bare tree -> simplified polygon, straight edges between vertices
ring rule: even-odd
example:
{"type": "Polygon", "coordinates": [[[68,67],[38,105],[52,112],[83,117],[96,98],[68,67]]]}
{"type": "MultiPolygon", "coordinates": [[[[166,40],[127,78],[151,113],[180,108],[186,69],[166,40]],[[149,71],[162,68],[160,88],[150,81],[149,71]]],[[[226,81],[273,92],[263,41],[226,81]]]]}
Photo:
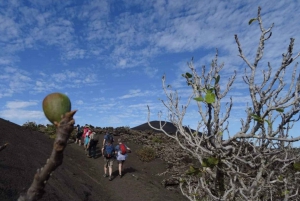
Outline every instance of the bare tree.
{"type": "Polygon", "coordinates": [[[47,159],[46,163],[43,168],[38,169],[34,177],[33,182],[25,194],[19,197],[18,201],[33,201],[38,200],[43,197],[44,192],[44,188],[52,173],[56,168],[62,164],[63,160],[63,152],[66,146],[71,133],[74,129],[74,125],[75,121],[73,117],[77,110],[73,110],[75,111],[68,112],[64,115],[62,119],[59,123],[55,122],[56,130],[56,138],[53,145],[53,149],[51,155],[49,159],[47,159]]]}
{"type": "MultiPolygon", "coordinates": [[[[262,70],[263,79],[255,77],[260,71],[259,64],[263,56],[265,43],[272,35],[273,23],[269,29],[264,29],[260,13],[261,9],[259,6],[257,16],[258,17],[250,20],[249,24],[258,21],[261,33],[256,55],[252,64],[244,54],[237,35],[234,36],[238,47],[239,55],[247,65],[243,79],[248,88],[252,102],[248,103],[245,112],[245,118],[240,120],[241,124],[240,131],[232,135],[229,128],[229,119],[233,104],[232,97],[225,107],[225,113],[221,112],[222,105],[221,101],[229,92],[236,78],[235,71],[223,91],[220,86],[221,72],[224,64],[218,64],[218,52],[216,55],[209,70],[203,65],[200,75],[196,70],[192,61],[188,63],[190,73],[183,74],[188,85],[193,88],[193,92],[188,99],[187,104],[180,106],[178,93],[165,83],[165,75],[162,79],[163,87],[167,100],[162,102],[171,114],[170,120],[178,129],[174,136],[165,132],[162,123],[159,129],[153,128],[176,140],[180,147],[198,159],[200,166],[191,166],[186,177],[181,179],[180,188],[183,194],[190,200],[300,200],[299,192],[300,156],[298,149],[292,148],[292,142],[299,141],[300,137],[292,137],[288,134],[295,122],[299,120],[299,106],[300,76],[296,76],[298,63],[294,64],[292,74],[287,83],[284,79],[286,68],[292,65],[300,55],[299,53],[293,57],[294,38],[291,39],[286,53],[282,54],[282,61],[280,67],[274,70],[269,61],[267,69],[262,70]],[[200,118],[196,133],[186,130],[183,125],[183,119],[191,101],[196,101],[200,118]]],[[[148,122],[150,126],[150,110],[148,106],[148,122]]]]}

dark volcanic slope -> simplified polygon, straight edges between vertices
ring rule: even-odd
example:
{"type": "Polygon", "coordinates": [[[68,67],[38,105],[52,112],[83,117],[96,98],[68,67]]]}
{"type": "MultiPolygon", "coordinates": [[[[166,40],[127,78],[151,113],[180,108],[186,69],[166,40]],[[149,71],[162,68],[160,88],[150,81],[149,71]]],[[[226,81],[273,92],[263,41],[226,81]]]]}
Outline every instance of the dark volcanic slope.
{"type": "MultiPolygon", "coordinates": [[[[84,152],[83,147],[76,144],[68,144],[64,152],[64,157],[63,164],[56,169],[45,187],[45,194],[41,200],[58,201],[129,201],[147,201],[174,200],[178,201],[187,200],[182,195],[165,189],[160,183],[161,179],[156,176],[159,173],[165,171],[165,164],[158,159],[145,164],[139,160],[135,150],[139,149],[139,145],[127,143],[133,151],[124,165],[127,169],[122,179],[118,178],[117,164],[115,163],[113,169],[114,178],[111,182],[106,178],[103,177],[103,156],[96,159],[87,158],[84,152]]],[[[53,140],[49,139],[45,134],[28,130],[20,126],[0,118],[0,146],[6,143],[10,143],[4,150],[0,151],[0,201],[13,201],[17,200],[21,192],[26,191],[32,183],[35,172],[44,165],[52,150],[53,140]]],[[[99,148],[98,144],[98,153],[100,153],[99,148]]]]}
{"type": "MultiPolygon", "coordinates": [[[[0,118],[0,144],[9,143],[9,144],[5,149],[0,152],[0,201],[9,200],[17,200],[21,192],[28,189],[32,182],[35,172],[44,165],[52,150],[53,141],[43,134],[38,132],[31,131],[20,126],[0,118]]],[[[77,164],[70,160],[68,152],[70,152],[67,147],[64,160],[63,165],[57,168],[50,179],[45,188],[46,192],[41,200],[84,200],[86,196],[83,192],[89,192],[87,183],[93,184],[93,182],[88,176],[82,175],[79,179],[76,174],[80,175],[77,164]]],[[[100,187],[96,192],[102,193],[100,187]]],[[[87,157],[82,156],[82,159],[87,157]]],[[[97,200],[91,197],[92,199],[97,200]]]]}
{"type": "MultiPolygon", "coordinates": [[[[161,121],[161,123],[163,126],[165,122],[166,123],[164,127],[162,128],[168,133],[172,133],[174,134],[177,130],[177,128],[170,122],[161,121]]],[[[149,122],[145,123],[133,128],[130,129],[134,130],[138,130],[143,131],[148,130],[152,130],[156,131],[156,130],[151,128],[148,124],[148,123],[149,122]]],[[[160,121],[151,121],[150,123],[153,127],[158,128],[160,128],[160,121]]],[[[191,129],[193,133],[196,130],[191,129]]],[[[186,131],[188,131],[188,129],[186,126],[186,131]]]]}

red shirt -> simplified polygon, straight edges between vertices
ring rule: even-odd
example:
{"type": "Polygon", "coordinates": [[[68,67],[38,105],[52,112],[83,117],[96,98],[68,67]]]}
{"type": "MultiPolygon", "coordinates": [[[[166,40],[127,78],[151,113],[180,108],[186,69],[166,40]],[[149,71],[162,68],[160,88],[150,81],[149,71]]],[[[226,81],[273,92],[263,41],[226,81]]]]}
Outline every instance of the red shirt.
{"type": "Polygon", "coordinates": [[[82,135],[84,138],[89,129],[88,127],[84,127],[83,131],[83,135],[82,135]]]}

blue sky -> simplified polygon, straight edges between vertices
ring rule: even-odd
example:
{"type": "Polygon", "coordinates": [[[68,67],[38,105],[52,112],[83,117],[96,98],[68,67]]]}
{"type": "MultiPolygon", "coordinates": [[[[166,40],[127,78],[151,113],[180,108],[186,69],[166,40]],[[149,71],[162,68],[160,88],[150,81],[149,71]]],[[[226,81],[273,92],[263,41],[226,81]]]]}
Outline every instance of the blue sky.
{"type": "MultiPolygon", "coordinates": [[[[286,49],[291,37],[296,38],[294,52],[300,51],[300,11],[300,5],[297,0],[271,2],[267,0],[230,1],[190,0],[167,1],[163,0],[151,1],[129,0],[89,0],[58,1],[50,0],[12,0],[0,2],[0,117],[21,125],[28,121],[44,124],[49,123],[42,112],[42,100],[48,93],[59,92],[67,94],[72,102],[72,109],[78,109],[75,119],[80,125],[88,123],[97,126],[127,126],[134,127],[147,121],[147,105],[151,107],[152,120],[156,120],[156,114],[160,111],[167,113],[159,99],[165,99],[162,87],[161,77],[165,74],[168,83],[180,92],[183,102],[190,93],[181,74],[187,71],[186,63],[194,56],[195,66],[209,65],[215,53],[215,48],[219,50],[219,60],[226,64],[221,76],[224,85],[235,69],[238,73],[237,79],[230,94],[233,98],[234,104],[229,126],[233,132],[240,128],[240,118],[245,116],[244,109],[250,98],[241,79],[245,66],[238,56],[238,50],[233,36],[237,33],[248,59],[253,62],[259,37],[259,29],[257,23],[248,26],[249,19],[256,17],[258,5],[262,7],[262,16],[266,28],[275,22],[272,38],[267,42],[264,59],[260,65],[264,66],[270,60],[275,69],[280,65],[281,55],[286,49]]],[[[193,103],[183,123],[195,128],[200,118],[193,103]]]]}

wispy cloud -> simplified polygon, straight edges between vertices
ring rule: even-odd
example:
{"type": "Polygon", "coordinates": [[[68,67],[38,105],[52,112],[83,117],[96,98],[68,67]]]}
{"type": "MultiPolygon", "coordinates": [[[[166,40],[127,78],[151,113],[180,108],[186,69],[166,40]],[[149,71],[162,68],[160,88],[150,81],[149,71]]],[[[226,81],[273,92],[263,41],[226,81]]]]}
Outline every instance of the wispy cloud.
{"type": "MultiPolygon", "coordinates": [[[[37,120],[39,113],[35,117],[34,111],[40,111],[41,107],[28,100],[41,100],[48,92],[59,91],[68,94],[73,101],[73,106],[78,108],[77,118],[79,122],[111,122],[111,125],[124,124],[130,125],[146,120],[147,112],[144,105],[149,105],[155,119],[159,111],[167,112],[157,98],[166,99],[161,87],[161,76],[165,74],[168,82],[178,93],[184,105],[191,92],[181,74],[189,71],[186,63],[193,55],[196,68],[199,73],[203,64],[209,68],[217,47],[219,51],[219,61],[225,63],[220,82],[223,90],[230,76],[237,70],[237,77],[231,91],[228,95],[233,97],[235,105],[233,113],[238,112],[239,107],[250,101],[247,89],[242,79],[246,65],[237,55],[238,51],[233,34],[237,34],[245,54],[250,62],[254,61],[260,32],[257,22],[249,26],[247,21],[256,16],[258,4],[262,7],[262,16],[266,28],[275,23],[272,36],[265,44],[265,56],[259,65],[259,69],[255,79],[259,82],[262,78],[261,69],[265,68],[269,60],[273,68],[277,68],[281,62],[281,54],[286,51],[290,37],[298,37],[300,30],[298,23],[300,16],[300,4],[294,0],[287,3],[283,1],[272,4],[266,0],[243,1],[233,0],[229,2],[223,1],[174,1],[158,0],[153,2],[134,0],[111,1],[107,0],[73,1],[29,0],[25,1],[0,1],[0,72],[0,97],[1,105],[6,107],[1,111],[1,118],[4,113],[11,114],[4,117],[14,118],[13,113],[18,111],[25,116],[27,109],[34,113],[26,113],[37,120]],[[13,108],[16,99],[20,108],[13,108]],[[7,102],[13,107],[8,109],[7,102]],[[29,104],[25,111],[25,104],[29,104]]],[[[191,115],[187,117],[190,125],[195,125],[197,110],[193,101],[191,115]]],[[[297,38],[294,50],[299,52],[300,43],[297,38]]],[[[285,75],[290,76],[292,72],[288,68],[285,75]]],[[[224,103],[230,100],[226,96],[224,103]]]]}
{"type": "Polygon", "coordinates": [[[6,104],[6,108],[11,109],[16,109],[25,108],[30,106],[37,105],[37,102],[35,101],[26,101],[28,102],[24,101],[8,101],[6,104]]]}
{"type": "Polygon", "coordinates": [[[136,90],[129,90],[128,94],[124,95],[118,98],[123,99],[125,99],[137,97],[141,97],[155,95],[155,92],[153,91],[148,91],[150,90],[143,91],[139,89],[134,89],[136,90]]]}

